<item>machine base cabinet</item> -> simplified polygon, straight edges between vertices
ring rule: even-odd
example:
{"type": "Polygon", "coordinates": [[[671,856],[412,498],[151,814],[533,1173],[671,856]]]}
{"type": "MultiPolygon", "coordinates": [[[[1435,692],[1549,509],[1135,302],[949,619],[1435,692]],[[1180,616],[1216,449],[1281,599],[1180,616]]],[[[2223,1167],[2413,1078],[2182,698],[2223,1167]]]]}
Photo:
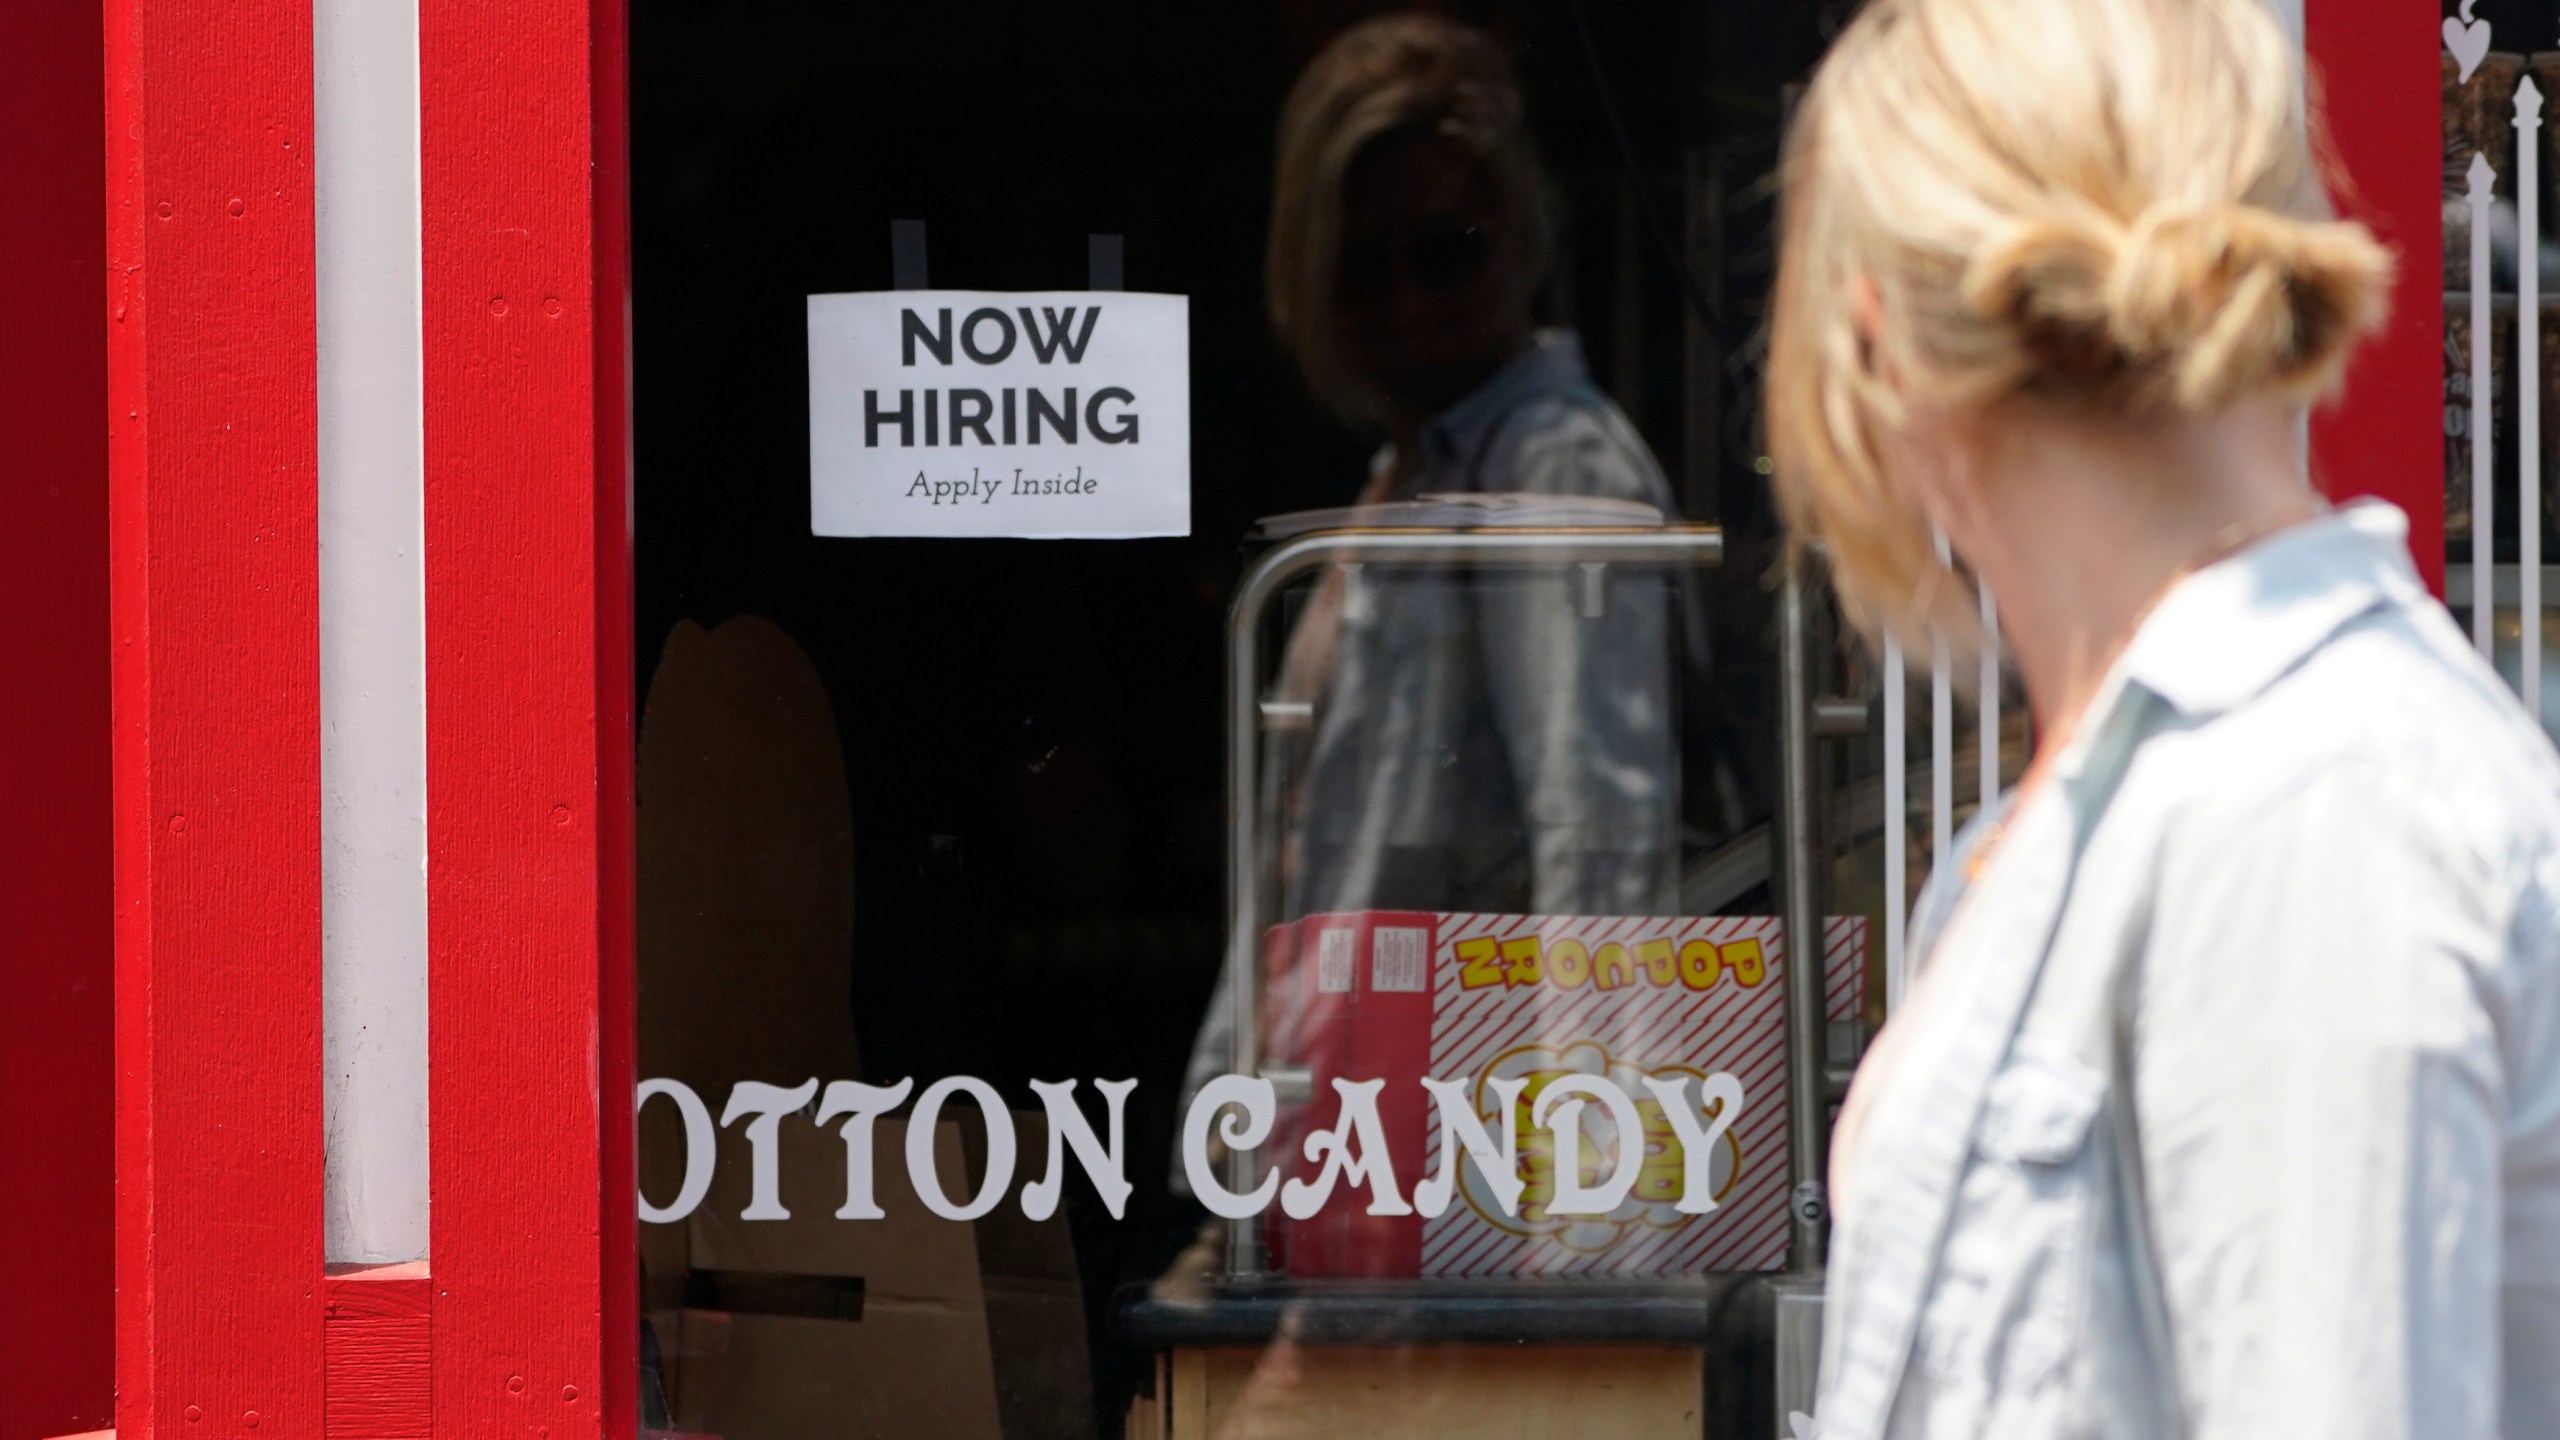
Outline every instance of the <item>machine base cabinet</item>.
{"type": "Polygon", "coordinates": [[[1695,1440],[1701,1431],[1704,1375],[1701,1352],[1689,1347],[1570,1347],[1452,1346],[1386,1349],[1302,1348],[1283,1342],[1267,1348],[1176,1349],[1158,1358],[1155,1392],[1134,1402],[1125,1431],[1127,1440],[1298,1440],[1357,1435],[1383,1440],[1462,1436],[1470,1440],[1695,1440]]]}

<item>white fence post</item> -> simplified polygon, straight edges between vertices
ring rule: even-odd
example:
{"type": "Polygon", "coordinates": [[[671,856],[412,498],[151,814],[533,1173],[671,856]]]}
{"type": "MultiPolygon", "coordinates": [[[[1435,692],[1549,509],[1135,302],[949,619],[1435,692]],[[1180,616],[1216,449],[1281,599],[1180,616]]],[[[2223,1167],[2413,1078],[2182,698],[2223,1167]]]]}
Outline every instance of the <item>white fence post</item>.
{"type": "Polygon", "coordinates": [[[1907,776],[1907,703],[1905,658],[1899,641],[1888,634],[1884,643],[1883,672],[1884,809],[1883,820],[1885,987],[1888,1014],[1899,1007],[1905,982],[1905,931],[1908,903],[1907,859],[1909,803],[1907,776]]]}
{"type": "Polygon", "coordinates": [[[2520,82],[2515,100],[2518,300],[2518,341],[2519,501],[2518,505],[2520,645],[2519,693],[2530,712],[2540,721],[2541,533],[2540,240],[2538,179],[2542,97],[2530,75],[2520,82]]]}
{"type": "Polygon", "coordinates": [[[2472,632],[2475,646],[2484,658],[2493,658],[2493,599],[2494,439],[2492,354],[2494,273],[2491,262],[2494,172],[2483,154],[2475,153],[2467,173],[2470,222],[2469,274],[2471,391],[2470,395],[2471,489],[2472,632]]]}
{"type": "Polygon", "coordinates": [[[1986,584],[1979,593],[1983,645],[1979,660],[1978,733],[1979,797],[1981,807],[1987,812],[1997,803],[2001,789],[2000,730],[2001,713],[1999,631],[1995,601],[1986,584]]]}

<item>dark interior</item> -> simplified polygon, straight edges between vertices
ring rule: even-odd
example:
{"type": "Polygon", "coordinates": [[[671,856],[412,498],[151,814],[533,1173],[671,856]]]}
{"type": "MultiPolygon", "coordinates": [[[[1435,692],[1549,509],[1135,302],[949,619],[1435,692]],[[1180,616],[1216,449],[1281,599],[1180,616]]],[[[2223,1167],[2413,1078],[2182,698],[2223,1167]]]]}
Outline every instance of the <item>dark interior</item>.
{"type": "MultiPolygon", "coordinates": [[[[1191,1236],[1198,1217],[1142,1178],[1166,1175],[1178,1078],[1218,966],[1222,907],[1221,634],[1246,530],[1258,516],[1349,501],[1372,445],[1319,412],[1270,336],[1260,292],[1275,118],[1290,80],[1329,35],[1382,7],[1303,0],[1213,6],[1008,0],[865,6],[797,0],[635,0],[632,17],[639,673],[645,686],[671,626],[753,613],[778,622],[815,660],[841,723],[858,861],[851,994],[866,1080],[981,1075],[1026,1104],[1029,1079],[1135,1075],[1129,1217],[1116,1225],[1070,1189],[1106,1434],[1140,1363],[1110,1346],[1103,1317],[1114,1289],[1152,1276],[1191,1236]],[[891,287],[891,221],[924,220],[932,284],[987,289],[1083,288],[1089,234],[1125,236],[1125,287],[1191,296],[1194,533],[1187,539],[1103,542],[818,539],[809,535],[804,296],[891,287]]],[[[1770,253],[1768,181],[1788,85],[1804,76],[1849,0],[1735,0],[1671,7],[1605,0],[1513,0],[1441,7],[1507,42],[1569,221],[1545,314],[1582,332],[1594,374],[1641,428],[1693,520],[1724,525],[1731,549],[1708,604],[1716,708],[1746,812],[1765,819],[1775,754],[1765,586],[1773,528],[1755,430],[1756,361],[1770,253]]]]}

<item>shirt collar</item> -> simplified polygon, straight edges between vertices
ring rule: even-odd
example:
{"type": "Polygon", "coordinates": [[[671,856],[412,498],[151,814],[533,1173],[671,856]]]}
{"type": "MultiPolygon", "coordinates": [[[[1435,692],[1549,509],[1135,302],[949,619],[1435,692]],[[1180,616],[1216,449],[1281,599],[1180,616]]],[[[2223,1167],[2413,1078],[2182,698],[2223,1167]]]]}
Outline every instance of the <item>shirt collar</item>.
{"type": "Polygon", "coordinates": [[[1588,372],[1577,337],[1568,330],[1548,329],[1537,332],[1531,345],[1509,360],[1478,388],[1427,424],[1422,434],[1424,463],[1435,464],[1474,454],[1490,431],[1523,401],[1588,382],[1588,372]]]}
{"type": "Polygon", "coordinates": [[[2191,718],[2226,711],[2256,696],[2349,622],[2381,604],[2410,601],[2424,594],[2408,555],[2406,516],[2388,503],[2362,499],[2271,536],[2179,580],[2140,625],[2119,667],[2126,683],[2144,688],[2191,718]]]}

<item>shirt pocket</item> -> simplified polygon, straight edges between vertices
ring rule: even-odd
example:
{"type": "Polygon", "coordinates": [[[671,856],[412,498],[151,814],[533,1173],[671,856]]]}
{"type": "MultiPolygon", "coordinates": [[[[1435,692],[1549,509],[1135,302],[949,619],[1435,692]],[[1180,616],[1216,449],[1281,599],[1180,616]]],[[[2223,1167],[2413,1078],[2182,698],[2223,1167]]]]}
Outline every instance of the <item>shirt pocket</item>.
{"type": "Polygon", "coordinates": [[[1988,1087],[1937,1273],[1923,1310],[1917,1355],[1941,1381],[2013,1395],[2032,1393],[2052,1381],[2084,1329],[2104,1160],[2094,1135],[2109,1094],[2103,1073],[2069,1055],[2018,1053],[2005,1062],[1988,1087]]]}

